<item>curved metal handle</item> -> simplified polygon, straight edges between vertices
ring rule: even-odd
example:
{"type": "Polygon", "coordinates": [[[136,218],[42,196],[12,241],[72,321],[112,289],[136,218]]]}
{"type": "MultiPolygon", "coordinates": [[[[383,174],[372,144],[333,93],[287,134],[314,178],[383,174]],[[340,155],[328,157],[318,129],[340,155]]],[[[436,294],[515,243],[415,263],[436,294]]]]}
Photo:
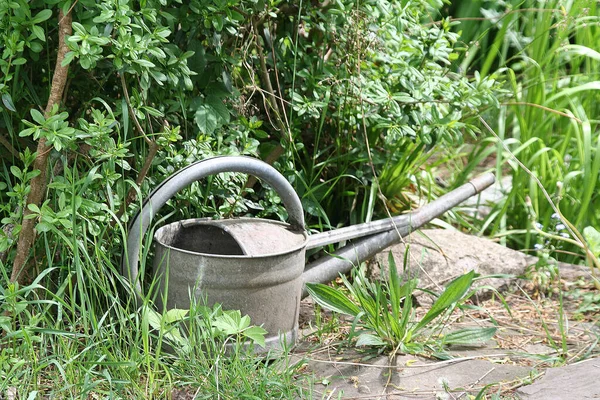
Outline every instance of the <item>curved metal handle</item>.
{"type": "Polygon", "coordinates": [[[304,230],[304,217],[301,202],[290,183],[275,169],[263,161],[243,156],[221,156],[199,161],[184,168],[167,178],[156,188],[152,192],[144,202],[141,208],[135,216],[130,226],[127,244],[127,252],[122,264],[124,276],[128,270],[130,282],[135,282],[137,294],[141,294],[141,287],[138,277],[138,271],[139,253],[142,239],[153,218],[165,203],[180,190],[205,177],[224,172],[236,172],[249,174],[261,179],[271,186],[279,195],[288,212],[290,225],[297,229],[304,230]]]}

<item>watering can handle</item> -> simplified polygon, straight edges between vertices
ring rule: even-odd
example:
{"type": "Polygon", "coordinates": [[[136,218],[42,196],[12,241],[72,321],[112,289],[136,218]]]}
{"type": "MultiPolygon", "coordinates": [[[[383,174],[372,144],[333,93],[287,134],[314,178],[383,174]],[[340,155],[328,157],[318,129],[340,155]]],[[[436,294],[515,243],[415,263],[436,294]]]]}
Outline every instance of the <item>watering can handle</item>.
{"type": "Polygon", "coordinates": [[[224,172],[236,172],[249,174],[261,179],[272,187],[279,195],[288,212],[290,225],[295,229],[304,230],[304,217],[301,202],[290,183],[275,169],[265,162],[253,158],[242,156],[220,156],[196,162],[178,171],[166,179],[157,187],[153,191],[143,203],[141,208],[134,217],[130,226],[127,244],[127,251],[123,260],[122,270],[124,275],[129,278],[129,282],[135,282],[136,291],[138,296],[142,293],[138,275],[139,252],[143,238],[153,218],[165,203],[170,199],[180,190],[188,186],[192,183],[208,176],[224,172]]]}

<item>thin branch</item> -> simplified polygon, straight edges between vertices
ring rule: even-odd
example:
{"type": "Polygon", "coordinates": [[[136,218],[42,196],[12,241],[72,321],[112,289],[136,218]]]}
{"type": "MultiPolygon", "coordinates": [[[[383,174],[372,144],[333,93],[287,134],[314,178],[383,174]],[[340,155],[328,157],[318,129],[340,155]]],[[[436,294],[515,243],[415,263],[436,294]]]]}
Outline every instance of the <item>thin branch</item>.
{"type": "Polygon", "coordinates": [[[12,145],[4,135],[0,135],[0,144],[2,144],[14,157],[19,158],[19,153],[12,145]]]}
{"type": "MultiPolygon", "coordinates": [[[[283,139],[290,144],[292,140],[290,133],[281,117],[281,113],[277,99],[271,81],[269,74],[263,49],[260,43],[260,37],[257,26],[259,24],[254,22],[253,27],[256,43],[256,47],[258,52],[260,65],[261,79],[267,93],[269,99],[268,103],[273,110],[277,127],[280,131],[282,140],[283,139]]],[[[265,160],[268,164],[273,164],[285,151],[282,145],[278,144],[270,153],[265,160]]],[[[251,188],[256,184],[257,180],[254,176],[250,176],[246,182],[245,188],[251,188]]],[[[268,110],[266,107],[267,115],[269,115],[268,110]]]]}
{"type": "MultiPolygon", "coordinates": [[[[58,16],[58,45],[57,58],[48,100],[45,110],[45,118],[49,117],[54,107],[60,103],[67,80],[69,65],[62,66],[63,58],[69,49],[66,43],[66,37],[72,34],[72,16],[70,10],[65,16],[61,10],[58,16]]],[[[27,277],[26,268],[31,248],[34,243],[36,219],[27,218],[32,212],[25,206],[21,231],[18,238],[16,254],[11,274],[10,281],[23,283],[27,277]]],[[[36,157],[34,161],[33,168],[40,171],[39,175],[32,179],[29,194],[27,200],[27,204],[33,204],[39,207],[45,198],[47,185],[47,175],[48,159],[51,148],[47,143],[47,139],[43,137],[38,141],[36,157]]]]}
{"type": "Polygon", "coordinates": [[[121,85],[123,90],[126,103],[128,107],[129,114],[132,119],[137,130],[141,134],[148,145],[152,145],[153,141],[146,136],[144,129],[142,128],[131,104],[127,87],[123,71],[120,75],[121,85]]]}

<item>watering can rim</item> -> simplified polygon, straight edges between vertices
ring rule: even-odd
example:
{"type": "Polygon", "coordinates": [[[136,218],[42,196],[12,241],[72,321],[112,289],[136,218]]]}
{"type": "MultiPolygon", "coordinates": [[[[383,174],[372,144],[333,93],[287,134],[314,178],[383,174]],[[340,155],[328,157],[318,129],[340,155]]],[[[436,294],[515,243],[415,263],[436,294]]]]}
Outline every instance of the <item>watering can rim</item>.
{"type": "Polygon", "coordinates": [[[294,229],[294,226],[285,222],[281,221],[250,217],[238,217],[232,218],[214,220],[210,218],[194,218],[176,221],[162,226],[156,230],[153,236],[154,241],[164,247],[178,252],[193,255],[197,255],[210,258],[221,259],[252,259],[267,258],[286,255],[300,251],[305,249],[309,240],[309,236],[305,230],[294,229]],[[162,231],[174,225],[182,225],[187,222],[208,222],[213,221],[217,222],[222,221],[234,221],[239,220],[253,222],[264,222],[288,228],[296,234],[301,234],[304,240],[299,244],[292,247],[282,252],[253,255],[243,254],[245,255],[232,255],[213,253],[208,253],[192,251],[165,244],[158,236],[162,231]]]}

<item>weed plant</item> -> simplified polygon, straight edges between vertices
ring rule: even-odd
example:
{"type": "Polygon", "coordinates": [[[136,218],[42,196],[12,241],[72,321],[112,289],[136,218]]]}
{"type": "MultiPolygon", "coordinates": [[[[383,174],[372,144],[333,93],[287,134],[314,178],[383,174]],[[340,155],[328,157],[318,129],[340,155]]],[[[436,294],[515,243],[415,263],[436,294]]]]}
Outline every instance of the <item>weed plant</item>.
{"type": "Polygon", "coordinates": [[[393,353],[397,352],[415,354],[426,353],[441,353],[445,345],[457,344],[466,345],[477,345],[490,339],[495,332],[496,328],[482,328],[464,329],[442,334],[444,323],[459,304],[467,299],[475,275],[472,271],[453,280],[437,298],[423,317],[417,321],[415,314],[415,306],[413,296],[418,284],[417,279],[411,279],[401,282],[394,259],[390,251],[389,258],[389,275],[387,280],[373,282],[366,278],[364,267],[353,270],[352,281],[341,275],[344,286],[342,290],[321,284],[307,284],[307,290],[317,304],[334,312],[350,316],[352,320],[352,328],[348,341],[352,341],[353,336],[357,335],[356,346],[376,346],[393,353]]]}

